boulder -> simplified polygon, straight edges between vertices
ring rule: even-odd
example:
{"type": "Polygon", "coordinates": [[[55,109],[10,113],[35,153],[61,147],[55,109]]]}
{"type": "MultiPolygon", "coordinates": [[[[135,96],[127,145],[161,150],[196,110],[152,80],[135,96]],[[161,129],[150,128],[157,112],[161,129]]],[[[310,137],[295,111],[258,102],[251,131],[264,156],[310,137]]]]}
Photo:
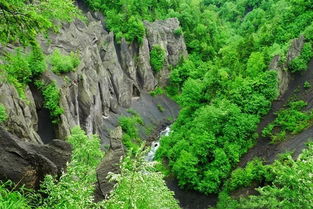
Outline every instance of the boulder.
{"type": "Polygon", "coordinates": [[[0,157],[1,161],[0,168],[0,180],[5,181],[9,179],[15,182],[19,185],[25,185],[29,188],[38,188],[40,183],[44,178],[44,176],[48,174],[56,176],[60,176],[66,167],[67,162],[70,160],[71,152],[71,146],[66,142],[59,140],[53,140],[50,144],[44,145],[35,144],[23,141],[17,137],[11,134],[0,125],[0,157]]]}
{"type": "Polygon", "coordinates": [[[299,56],[303,47],[305,41],[303,35],[298,38],[293,40],[288,50],[285,62],[282,62],[281,57],[278,55],[274,56],[269,66],[269,69],[277,71],[279,90],[280,96],[281,96],[285,93],[288,88],[289,83],[291,78],[291,74],[288,70],[288,66],[292,61],[294,59],[299,56]]]}
{"type": "Polygon", "coordinates": [[[108,177],[107,179],[109,173],[119,173],[120,169],[120,161],[124,155],[124,149],[121,139],[122,141],[122,130],[120,126],[116,128],[110,133],[110,142],[111,146],[110,150],[106,153],[105,157],[99,166],[97,170],[97,183],[95,193],[95,201],[99,201],[105,199],[112,190],[115,184],[115,182],[109,181],[108,177]]]}

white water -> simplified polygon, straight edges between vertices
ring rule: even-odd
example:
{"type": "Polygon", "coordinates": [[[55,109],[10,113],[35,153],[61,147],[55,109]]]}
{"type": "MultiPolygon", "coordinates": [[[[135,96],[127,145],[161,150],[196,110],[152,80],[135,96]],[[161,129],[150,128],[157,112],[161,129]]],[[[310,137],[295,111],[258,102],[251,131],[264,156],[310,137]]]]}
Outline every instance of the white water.
{"type": "Polygon", "coordinates": [[[157,141],[152,142],[150,151],[149,152],[146,157],[145,156],[146,161],[152,162],[154,160],[155,154],[158,149],[160,145],[160,142],[159,141],[162,136],[168,136],[170,132],[170,128],[168,125],[165,129],[160,132],[159,136],[157,141]]]}

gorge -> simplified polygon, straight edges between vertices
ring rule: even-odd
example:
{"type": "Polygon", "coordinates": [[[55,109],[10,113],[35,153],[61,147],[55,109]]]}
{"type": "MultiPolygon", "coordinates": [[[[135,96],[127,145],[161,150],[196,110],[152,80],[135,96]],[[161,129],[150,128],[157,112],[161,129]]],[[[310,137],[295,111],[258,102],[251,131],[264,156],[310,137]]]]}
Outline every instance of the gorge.
{"type": "Polygon", "coordinates": [[[0,0],[0,208],[16,209],[21,208],[80,208],[137,209],[179,208],[188,209],[313,208],[312,172],[313,166],[312,126],[313,122],[313,24],[312,1],[296,0],[144,0],[140,1],[126,0],[35,0],[0,0]]]}

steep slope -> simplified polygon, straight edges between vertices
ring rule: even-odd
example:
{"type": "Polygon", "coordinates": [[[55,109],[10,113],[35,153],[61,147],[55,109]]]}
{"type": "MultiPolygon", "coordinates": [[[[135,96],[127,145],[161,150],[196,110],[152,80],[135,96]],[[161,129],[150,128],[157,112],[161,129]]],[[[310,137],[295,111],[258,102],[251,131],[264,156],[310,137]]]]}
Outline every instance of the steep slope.
{"type": "MultiPolygon", "coordinates": [[[[118,125],[118,118],[122,115],[131,115],[127,112],[130,107],[135,110],[142,116],[145,126],[140,127],[142,137],[149,138],[148,130],[152,131],[162,127],[177,116],[179,108],[177,104],[165,96],[159,96],[151,97],[148,92],[167,83],[170,68],[178,63],[181,58],[187,56],[186,48],[183,37],[173,33],[179,26],[178,20],[173,18],[152,23],[146,22],[147,34],[141,45],[135,43],[131,44],[123,40],[118,44],[114,39],[114,34],[104,30],[103,17],[97,13],[93,14],[87,13],[86,21],[76,20],[72,23],[64,24],[58,33],[50,33],[48,39],[41,37],[40,41],[45,54],[49,55],[57,49],[63,54],[68,54],[75,51],[81,59],[80,64],[74,73],[59,74],[53,73],[49,63],[49,69],[44,72],[40,79],[45,83],[54,83],[60,91],[60,106],[64,111],[60,118],[60,123],[52,125],[51,121],[44,112],[43,99],[35,85],[26,86],[26,99],[20,98],[15,88],[9,84],[3,82],[0,86],[0,103],[6,107],[9,119],[3,124],[9,132],[15,135],[21,140],[36,144],[50,143],[53,138],[40,138],[54,135],[61,140],[65,139],[70,133],[72,127],[79,125],[89,134],[98,134],[101,138],[103,147],[109,148],[110,144],[109,132],[118,125]],[[164,50],[166,57],[163,68],[160,72],[154,72],[150,64],[150,51],[156,45],[161,46],[164,50]],[[38,130],[39,126],[53,130],[38,130]],[[43,123],[51,125],[42,126],[43,123]],[[44,134],[50,132],[55,134],[44,134]]],[[[9,45],[0,49],[2,54],[8,51],[13,51],[14,45],[9,45]]],[[[0,141],[8,140],[6,136],[1,135],[0,141]]],[[[8,162],[13,159],[7,158],[8,162]]],[[[9,178],[7,175],[4,179],[9,178]]]]}

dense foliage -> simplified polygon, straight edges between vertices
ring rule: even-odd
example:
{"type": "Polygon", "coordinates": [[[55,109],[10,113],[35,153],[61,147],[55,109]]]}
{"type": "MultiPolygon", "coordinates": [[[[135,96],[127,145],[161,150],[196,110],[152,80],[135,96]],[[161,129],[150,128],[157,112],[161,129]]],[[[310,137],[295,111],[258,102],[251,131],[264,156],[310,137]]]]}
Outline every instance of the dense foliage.
{"type": "Polygon", "coordinates": [[[133,41],[142,42],[143,37],[145,33],[144,23],[143,22],[144,20],[153,21],[159,19],[164,19],[167,15],[170,8],[175,8],[179,1],[177,0],[157,0],[146,0],[142,1],[130,0],[118,0],[114,1],[108,0],[84,0],[89,4],[91,8],[102,11],[106,17],[106,24],[110,30],[114,32],[117,40],[119,40],[124,37],[128,41],[133,41]]]}
{"type": "Polygon", "coordinates": [[[313,181],[312,177],[313,161],[313,145],[309,144],[307,149],[304,150],[297,160],[293,159],[290,154],[284,154],[281,158],[270,165],[263,165],[260,161],[256,161],[247,165],[247,167],[243,169],[241,168],[233,172],[231,177],[225,185],[226,185],[223,190],[219,195],[219,202],[217,207],[222,209],[227,208],[231,209],[234,208],[242,209],[265,208],[311,208],[313,204],[312,200],[313,190],[313,181]],[[258,195],[252,195],[244,198],[234,199],[230,196],[230,192],[238,188],[248,186],[250,182],[254,181],[259,183],[262,179],[267,182],[267,185],[257,188],[258,195]]]}
{"type": "MultiPolygon", "coordinates": [[[[221,185],[228,177],[240,158],[252,145],[256,136],[255,131],[261,117],[269,111],[272,102],[277,96],[277,80],[275,71],[269,71],[268,67],[271,60],[275,55],[280,55],[282,63],[286,60],[286,55],[292,39],[304,35],[307,42],[303,49],[299,59],[303,67],[311,57],[310,50],[312,38],[310,34],[313,17],[311,2],[286,0],[274,1],[267,0],[259,1],[236,0],[236,1],[220,0],[215,1],[196,1],[186,6],[184,11],[177,10],[173,12],[180,20],[190,55],[188,60],[184,60],[181,65],[175,68],[171,74],[171,86],[167,88],[170,94],[175,95],[182,108],[179,117],[173,126],[171,135],[162,139],[158,154],[159,158],[166,158],[172,171],[182,186],[195,189],[205,193],[216,193],[221,185]]],[[[289,69],[295,72],[299,67],[292,63],[289,69]]]]}
{"type": "Polygon", "coordinates": [[[46,32],[50,29],[56,30],[59,26],[56,22],[56,20],[61,21],[70,21],[74,18],[79,16],[79,11],[74,5],[72,0],[47,0],[43,1],[9,0],[0,0],[0,7],[1,10],[0,15],[0,43],[17,43],[28,44],[33,42],[38,34],[42,32],[46,32]]]}
{"type": "Polygon", "coordinates": [[[115,188],[111,194],[108,201],[107,200],[105,204],[107,209],[123,209],[136,208],[140,209],[163,208],[167,208],[176,209],[180,208],[177,203],[173,196],[174,194],[173,192],[169,191],[163,179],[164,176],[160,173],[156,171],[154,164],[155,163],[147,162],[144,158],[147,153],[143,151],[143,145],[136,153],[135,155],[129,155],[123,159],[121,166],[121,170],[120,174],[115,174],[111,175],[110,179],[117,182],[115,188]]]}
{"type": "Polygon", "coordinates": [[[77,68],[80,63],[80,60],[77,54],[76,54],[72,52],[68,55],[63,54],[59,51],[61,50],[55,50],[49,58],[50,63],[52,66],[52,71],[57,74],[67,73],[75,70],[76,66],[77,68]]]}
{"type": "Polygon", "coordinates": [[[272,140],[273,143],[281,141],[285,139],[287,134],[289,133],[294,134],[296,134],[300,132],[311,125],[312,124],[311,120],[313,119],[313,116],[311,111],[303,111],[303,109],[307,106],[306,102],[299,100],[301,101],[297,101],[291,102],[289,103],[287,108],[281,110],[276,113],[277,116],[274,121],[266,126],[262,133],[265,136],[270,136],[272,140]]]}
{"type": "Polygon", "coordinates": [[[34,44],[31,48],[31,52],[27,53],[23,52],[21,48],[16,49],[15,52],[6,54],[3,58],[4,64],[0,66],[4,71],[0,72],[5,74],[5,80],[14,85],[18,92],[23,99],[25,96],[24,90],[26,85],[39,76],[43,73],[46,68],[45,58],[43,53],[38,45],[34,44]]]}
{"type": "MultiPolygon", "coordinates": [[[[261,117],[269,111],[272,101],[278,97],[277,72],[268,69],[269,64],[274,56],[279,55],[281,63],[293,73],[306,70],[308,61],[312,58],[313,28],[313,0],[157,0],[115,0],[85,0],[93,9],[101,11],[105,16],[105,26],[114,33],[118,41],[124,38],[128,41],[142,43],[145,32],[144,20],[152,21],[172,17],[178,18],[182,26],[175,31],[176,36],[184,35],[190,58],[184,60],[172,70],[167,92],[177,100],[182,108],[177,121],[173,124],[171,134],[163,138],[157,154],[160,160],[165,159],[171,172],[176,176],[181,186],[207,193],[217,193],[224,182],[224,189],[220,196],[219,208],[309,208],[312,204],[312,145],[295,161],[289,156],[268,166],[264,166],[260,161],[252,161],[243,169],[232,171],[239,161],[241,156],[253,145],[257,136],[256,129],[261,117]],[[260,195],[237,201],[228,196],[232,190],[265,181],[269,184],[259,189],[260,195]],[[297,58],[289,62],[287,52],[293,39],[303,35],[306,40],[300,54],[297,58]]],[[[59,20],[69,21],[78,14],[71,1],[57,0],[33,1],[16,0],[9,3],[8,0],[0,0],[0,43],[20,43],[33,45],[30,52],[23,49],[7,55],[1,69],[1,73],[6,75],[8,81],[15,85],[21,95],[25,85],[41,74],[46,67],[42,53],[34,42],[37,34],[59,27],[52,21],[59,20]]],[[[152,167],[143,162],[138,153],[140,141],[137,126],[143,122],[135,112],[132,117],[120,117],[119,122],[123,130],[123,141],[126,147],[133,152],[122,162],[122,174],[113,176],[118,183],[106,205],[110,208],[176,208],[177,204],[172,198],[172,194],[166,189],[161,175],[154,172],[152,167]]],[[[48,195],[48,199],[43,200],[42,207],[85,208],[99,207],[92,202],[92,184],[95,179],[95,167],[101,157],[97,142],[87,137],[78,129],[73,132],[74,156],[67,172],[57,184],[52,177],[47,177],[42,191],[48,195]],[[87,146],[80,146],[84,143],[91,143],[87,146]],[[77,183],[77,178],[83,183],[77,183]]],[[[297,133],[309,125],[313,114],[302,111],[306,104],[299,101],[290,104],[288,108],[277,113],[277,118],[262,132],[277,141],[283,139],[287,133],[297,133]]],[[[45,101],[45,107],[49,109],[56,123],[63,112],[59,105],[61,94],[54,83],[48,84],[36,83],[42,91],[45,101]]],[[[72,71],[80,63],[75,55],[64,56],[56,50],[49,59],[53,71],[59,74],[72,71]]],[[[157,72],[162,69],[166,56],[162,48],[154,45],[151,51],[151,66],[157,72]]],[[[151,94],[157,94],[162,92],[158,89],[151,94]]]]}
{"type": "Polygon", "coordinates": [[[96,182],[96,169],[102,158],[103,154],[100,148],[100,141],[98,137],[94,136],[89,137],[78,127],[72,129],[71,136],[67,140],[73,147],[73,151],[71,161],[68,165],[66,173],[63,174],[59,181],[57,181],[51,176],[46,176],[42,186],[41,192],[47,195],[47,198],[44,198],[40,208],[96,208],[96,205],[93,200],[94,186],[94,182],[96,182]]]}
{"type": "Polygon", "coordinates": [[[152,68],[155,72],[159,72],[164,66],[165,58],[165,51],[161,46],[157,45],[156,45],[154,46],[153,46],[151,51],[150,52],[150,63],[152,68]]]}

